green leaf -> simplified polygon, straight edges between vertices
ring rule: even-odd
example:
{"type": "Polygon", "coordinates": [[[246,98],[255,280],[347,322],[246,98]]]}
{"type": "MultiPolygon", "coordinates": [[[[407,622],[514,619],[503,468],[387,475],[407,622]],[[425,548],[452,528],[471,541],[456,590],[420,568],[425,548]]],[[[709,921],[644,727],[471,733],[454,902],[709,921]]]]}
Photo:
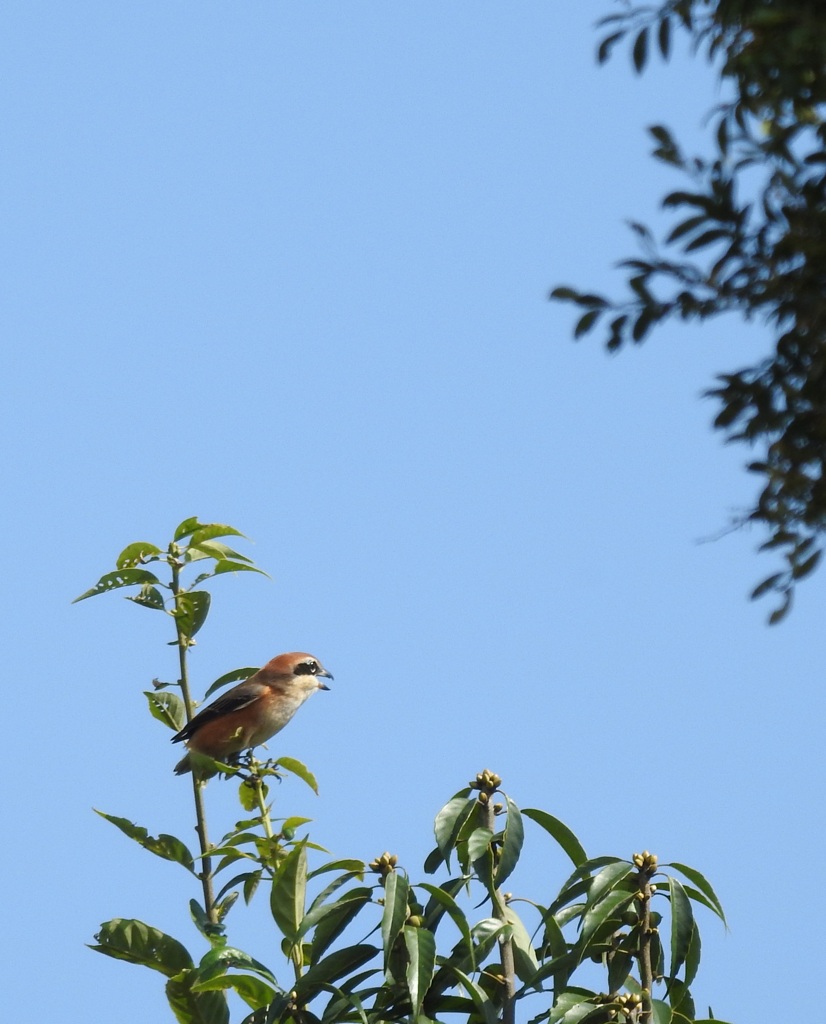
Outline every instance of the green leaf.
{"type": "Polygon", "coordinates": [[[262,1009],[270,1004],[278,993],[273,987],[258,977],[242,974],[224,974],[193,984],[193,991],[197,992],[210,991],[234,990],[253,1010],[262,1009]]]}
{"type": "Polygon", "coordinates": [[[250,564],[251,559],[226,545],[214,540],[197,540],[195,535],[190,541],[187,551],[187,555],[191,561],[198,560],[198,555],[206,556],[215,560],[234,560],[250,564]]]}
{"type": "Polygon", "coordinates": [[[194,985],[198,979],[198,972],[194,970],[185,970],[166,981],[166,995],[171,1008],[179,1024],[229,1024],[229,1013],[225,995],[220,992],[195,992],[194,985]]]}
{"type": "MultiPolygon", "coordinates": [[[[371,902],[371,890],[364,887],[348,891],[337,903],[316,908],[324,913],[318,918],[312,938],[311,964],[317,963],[329,947],[366,905],[371,902]]],[[[302,933],[304,928],[304,922],[302,922],[302,933]]]]}
{"type": "Polygon", "coordinates": [[[198,901],[194,899],[190,899],[189,903],[190,915],[194,923],[200,932],[210,940],[215,934],[216,930],[214,925],[207,915],[204,909],[198,901]]]}
{"type": "Polygon", "coordinates": [[[203,591],[192,591],[176,595],[176,607],[172,612],[181,635],[189,639],[195,636],[206,620],[209,610],[211,599],[210,593],[203,591]]]}
{"type": "Polygon", "coordinates": [[[248,571],[264,575],[268,578],[272,578],[265,571],[252,565],[237,561],[225,559],[216,562],[211,575],[217,575],[232,572],[237,572],[248,571]]]}
{"type": "Polygon", "coordinates": [[[186,537],[191,534],[197,529],[199,524],[197,516],[193,516],[182,521],[176,529],[173,538],[176,542],[186,537]]]}
{"type": "MultiPolygon", "coordinates": [[[[470,927],[466,917],[451,895],[444,887],[438,887],[428,883],[419,883],[417,887],[423,889],[429,893],[433,901],[449,914],[471,952],[471,969],[475,970],[476,966],[472,956],[473,944],[470,927]]],[[[425,910],[426,925],[434,931],[438,921],[432,921],[432,916],[429,911],[430,903],[425,910]]],[[[463,883],[462,879],[454,880],[460,887],[463,883]]],[[[451,883],[443,883],[448,886],[451,883]]]]}
{"type": "Polygon", "coordinates": [[[306,894],[307,862],[305,840],[292,849],[279,866],[272,883],[271,896],[271,911],[274,919],[284,935],[292,943],[297,942],[299,929],[303,918],[306,894]]]}
{"type": "Polygon", "coordinates": [[[634,864],[620,859],[617,859],[603,868],[594,878],[588,891],[587,904],[589,908],[593,906],[618,885],[634,871],[634,864]]]}
{"type": "MultiPolygon", "coordinates": [[[[685,980],[686,986],[691,985],[697,976],[697,972],[700,968],[700,957],[702,953],[702,944],[700,941],[700,930],[695,922],[693,929],[691,931],[691,940],[688,945],[688,951],[685,956],[685,980]]],[[[694,1011],[692,1010],[691,1016],[694,1017],[694,1011]]]]}
{"type": "Polygon", "coordinates": [[[300,761],[292,757],[282,756],[277,759],[274,763],[274,767],[278,768],[282,768],[286,771],[296,776],[307,784],[317,796],[319,791],[317,781],[313,773],[300,761]]]}
{"type": "Polygon", "coordinates": [[[262,800],[266,801],[268,793],[268,787],[262,782],[249,782],[245,779],[240,783],[238,795],[240,804],[247,812],[251,812],[258,808],[258,799],[256,790],[260,783],[262,800]]]}
{"type": "Polygon", "coordinates": [[[523,810],[522,814],[532,819],[544,829],[562,848],[577,868],[586,863],[588,859],[584,849],[572,831],[558,819],[545,811],[529,808],[523,810]]]}
{"type": "MultiPolygon", "coordinates": [[[[309,872],[308,878],[312,878],[320,874],[336,870],[340,870],[351,873],[359,877],[363,877],[366,867],[363,861],[356,859],[339,859],[327,863],[309,872]]],[[[309,821],[312,819],[303,819],[309,821]]]]}
{"type": "Polygon", "coordinates": [[[204,697],[205,700],[215,692],[228,684],[245,680],[249,678],[259,670],[259,667],[244,667],[226,673],[214,681],[208,688],[204,697]]]}
{"type": "Polygon", "coordinates": [[[523,983],[529,985],[539,969],[539,964],[531,942],[530,936],[521,919],[516,913],[512,905],[508,904],[505,909],[505,915],[508,922],[511,926],[511,938],[513,949],[516,974],[523,983]]]}
{"type": "Polygon", "coordinates": [[[112,815],[96,810],[99,815],[113,824],[129,837],[151,852],[164,859],[179,863],[194,874],[194,862],[192,854],[182,841],[173,836],[166,834],[160,834],[157,838],[150,836],[145,828],[136,825],[125,818],[112,815]]]}
{"type": "Polygon", "coordinates": [[[652,1016],[653,1020],[653,1024],[672,1024],[672,1010],[670,1006],[662,1000],[652,999],[651,1003],[653,1012],[652,1016]]]}
{"type": "Polygon", "coordinates": [[[143,561],[158,555],[162,554],[161,549],[154,545],[148,542],[135,542],[125,547],[116,560],[116,568],[121,569],[132,568],[137,566],[143,561]]]}
{"type": "Polygon", "coordinates": [[[611,955],[608,962],[608,989],[612,992],[617,992],[621,990],[625,984],[627,978],[634,965],[634,959],[630,954],[620,950],[616,950],[611,955]]]}
{"type": "Polygon", "coordinates": [[[676,862],[672,862],[661,866],[666,867],[670,867],[675,869],[681,873],[699,889],[708,900],[711,907],[727,927],[725,915],[720,901],[707,879],[697,870],[686,865],[676,862]]]}
{"type": "Polygon", "coordinates": [[[412,1017],[416,1019],[421,1011],[423,1000],[432,980],[436,956],[435,936],[426,928],[405,925],[402,932],[408,956],[408,964],[406,972],[406,978],[412,1009],[412,1017]]]}
{"type": "Polygon", "coordinates": [[[582,919],[581,938],[583,951],[587,948],[592,937],[603,924],[618,915],[619,911],[634,899],[634,893],[625,891],[621,889],[614,889],[608,893],[598,902],[592,905],[586,912],[582,919]]]}
{"type": "Polygon", "coordinates": [[[475,864],[484,856],[489,852],[490,844],[494,834],[489,828],[483,827],[478,827],[473,830],[468,839],[468,858],[471,863],[475,864]]]}
{"type": "Polygon", "coordinates": [[[125,595],[126,599],[146,608],[152,610],[166,610],[165,601],[163,596],[157,588],[148,584],[144,584],[137,595],[125,595]]]}
{"type": "Polygon", "coordinates": [[[557,995],[549,1018],[550,1024],[555,1024],[565,1018],[568,1013],[584,1003],[589,1003],[588,1013],[593,1004],[588,1002],[594,998],[595,993],[581,988],[572,988],[557,995]]]}
{"type": "Polygon", "coordinates": [[[471,790],[467,788],[456,794],[437,814],[434,824],[434,830],[437,846],[448,867],[450,860],[450,854],[455,845],[459,833],[463,825],[474,811],[476,806],[476,801],[467,797],[471,790]]]}
{"type": "Polygon", "coordinates": [[[200,980],[220,975],[230,968],[241,969],[254,972],[273,984],[276,984],[276,979],[270,970],[264,964],[238,948],[224,945],[210,950],[204,956],[199,965],[200,980]]]}
{"type": "Polygon", "coordinates": [[[524,839],[524,829],[521,815],[518,806],[505,794],[507,809],[507,820],[500,857],[496,870],[494,880],[494,886],[499,888],[510,875],[518,862],[524,839]]]}
{"type": "Polygon", "coordinates": [[[89,948],[109,956],[156,970],[168,977],[174,976],[182,970],[193,966],[193,962],[186,948],[179,942],[163,932],[135,919],[124,919],[116,918],[104,923],[95,937],[97,944],[89,948]]]}
{"type": "Polygon", "coordinates": [[[498,1018],[497,1009],[485,991],[463,972],[447,963],[448,968],[458,979],[467,992],[473,1002],[476,1012],[485,1024],[496,1024],[498,1018]]]}
{"type": "Polygon", "coordinates": [[[381,925],[382,942],[384,953],[384,969],[387,970],[390,957],[397,938],[400,933],[409,914],[409,902],[410,888],[408,880],[401,872],[394,870],[387,875],[384,881],[384,906],[381,925]]]}
{"type": "MultiPolygon", "coordinates": [[[[187,530],[187,534],[191,534],[190,545],[201,545],[204,541],[208,541],[225,536],[235,536],[247,539],[240,531],[233,527],[225,524],[199,524],[196,517],[195,521],[196,529],[192,530],[187,530]]],[[[179,536],[176,531],[176,541],[186,534],[179,536]]]]}
{"type": "Polygon", "coordinates": [[[162,691],[144,691],[151,715],[177,733],[182,729],[185,723],[185,712],[183,700],[174,693],[162,691]]]}
{"type": "Polygon", "coordinates": [[[292,985],[298,1002],[308,1002],[317,995],[328,985],[342,976],[357,970],[381,952],[376,946],[365,944],[359,944],[335,951],[314,965],[292,985]]]}
{"type": "Polygon", "coordinates": [[[691,902],[682,885],[675,876],[668,876],[671,907],[671,964],[669,974],[674,978],[686,958],[695,926],[691,902]]]}
{"type": "Polygon", "coordinates": [[[160,582],[154,574],[144,569],[130,568],[132,569],[122,569],[105,574],[101,577],[96,585],[74,599],[72,603],[77,603],[92,596],[109,592],[123,587],[147,584],[156,584],[160,582]]]}

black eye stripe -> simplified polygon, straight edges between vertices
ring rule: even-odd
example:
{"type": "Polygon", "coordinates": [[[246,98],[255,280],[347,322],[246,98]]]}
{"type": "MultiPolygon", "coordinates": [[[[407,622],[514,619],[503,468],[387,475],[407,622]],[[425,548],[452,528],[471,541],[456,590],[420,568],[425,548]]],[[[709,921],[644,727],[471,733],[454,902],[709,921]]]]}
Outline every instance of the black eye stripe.
{"type": "Polygon", "coordinates": [[[297,665],[294,670],[294,674],[316,674],[318,671],[318,664],[314,661],[309,662],[302,662],[297,665]]]}

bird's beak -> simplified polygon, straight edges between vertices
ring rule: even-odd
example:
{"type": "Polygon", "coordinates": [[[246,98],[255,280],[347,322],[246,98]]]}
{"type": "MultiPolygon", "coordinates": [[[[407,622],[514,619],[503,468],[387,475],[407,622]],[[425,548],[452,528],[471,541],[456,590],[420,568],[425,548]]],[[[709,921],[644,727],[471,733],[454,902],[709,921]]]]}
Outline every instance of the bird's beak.
{"type": "Polygon", "coordinates": [[[334,678],[332,674],[325,670],[321,671],[317,678],[317,685],[319,689],[325,690],[329,690],[330,688],[327,684],[321,681],[321,676],[328,678],[331,680],[334,678]]]}

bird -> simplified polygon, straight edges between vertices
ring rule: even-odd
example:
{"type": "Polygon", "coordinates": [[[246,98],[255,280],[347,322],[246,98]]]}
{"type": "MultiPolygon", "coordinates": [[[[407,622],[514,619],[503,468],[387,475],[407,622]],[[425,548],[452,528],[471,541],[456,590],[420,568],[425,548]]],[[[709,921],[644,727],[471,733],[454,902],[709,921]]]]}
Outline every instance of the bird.
{"type": "MultiPolygon", "coordinates": [[[[329,690],[323,679],[334,679],[315,656],[302,652],[279,654],[251,676],[199,711],[172,739],[173,743],[184,742],[189,751],[173,770],[180,776],[192,770],[193,762],[189,752],[223,762],[231,761],[242,751],[263,743],[282,729],[308,697],[318,689],[329,690]]],[[[198,769],[201,775],[215,774],[198,769]]]]}

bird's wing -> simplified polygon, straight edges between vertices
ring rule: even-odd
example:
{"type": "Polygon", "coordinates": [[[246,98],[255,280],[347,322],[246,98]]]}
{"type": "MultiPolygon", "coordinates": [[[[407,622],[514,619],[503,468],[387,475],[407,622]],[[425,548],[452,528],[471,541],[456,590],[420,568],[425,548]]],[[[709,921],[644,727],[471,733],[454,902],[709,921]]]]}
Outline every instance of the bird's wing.
{"type": "Polygon", "coordinates": [[[201,727],[214,720],[227,714],[248,706],[260,698],[268,688],[262,684],[250,683],[249,680],[244,683],[238,685],[200,711],[172,738],[171,742],[177,742],[189,740],[201,727]]]}

